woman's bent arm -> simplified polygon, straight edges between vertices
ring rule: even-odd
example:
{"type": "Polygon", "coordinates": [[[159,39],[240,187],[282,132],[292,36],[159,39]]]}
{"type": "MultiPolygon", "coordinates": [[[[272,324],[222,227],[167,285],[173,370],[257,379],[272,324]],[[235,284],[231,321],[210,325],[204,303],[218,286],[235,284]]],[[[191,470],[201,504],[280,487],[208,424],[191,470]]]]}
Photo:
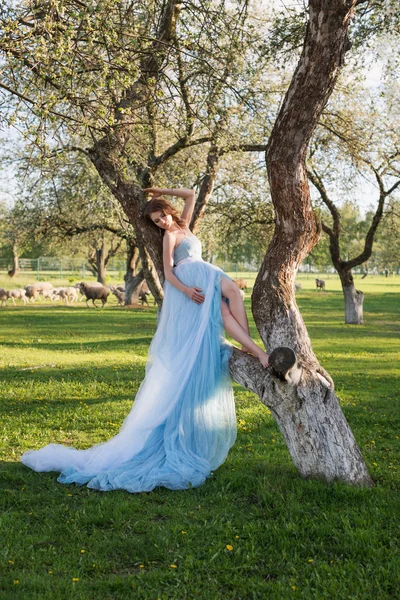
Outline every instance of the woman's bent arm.
{"type": "Polygon", "coordinates": [[[204,297],[200,292],[202,291],[198,288],[185,286],[173,273],[173,254],[175,243],[175,237],[173,233],[166,233],[164,234],[163,245],[163,262],[165,279],[175,287],[186,295],[191,299],[198,304],[204,303],[204,297]]]}

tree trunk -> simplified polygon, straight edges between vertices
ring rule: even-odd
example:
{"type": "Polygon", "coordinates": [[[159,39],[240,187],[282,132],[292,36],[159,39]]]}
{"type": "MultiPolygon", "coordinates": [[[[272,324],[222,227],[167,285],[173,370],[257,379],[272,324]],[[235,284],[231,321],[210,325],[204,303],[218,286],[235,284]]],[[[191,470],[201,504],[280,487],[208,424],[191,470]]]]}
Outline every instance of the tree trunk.
{"type": "Polygon", "coordinates": [[[144,280],[145,282],[143,270],[141,270],[134,276],[130,275],[128,279],[125,279],[126,284],[125,287],[125,305],[130,305],[137,304],[139,300],[139,295],[140,285],[144,280]]]}
{"type": "Polygon", "coordinates": [[[338,271],[341,281],[345,305],[345,323],[350,324],[359,325],[363,324],[363,306],[364,296],[363,292],[355,288],[354,281],[351,270],[341,270],[338,271]]]}
{"type": "Polygon", "coordinates": [[[13,252],[12,261],[12,265],[10,270],[8,270],[8,276],[13,277],[17,275],[18,275],[19,269],[19,251],[18,246],[16,242],[14,242],[12,248],[12,254],[13,252]]]}
{"type": "Polygon", "coordinates": [[[332,91],[348,45],[347,30],[356,0],[346,3],[341,0],[310,0],[309,18],[303,51],[270,138],[266,157],[271,194],[276,216],[276,225],[273,238],[257,278],[252,297],[254,319],[267,350],[277,349],[271,354],[271,374],[265,375],[262,369],[250,359],[235,351],[230,364],[235,380],[256,392],[274,415],[287,444],[294,463],[302,476],[322,478],[328,481],[338,479],[352,484],[365,485],[372,484],[358,447],[339,405],[330,376],[319,364],[313,352],[308,333],[296,303],[294,291],[294,278],[299,265],[320,237],[320,226],[312,210],[305,161],[309,141],[320,114],[332,91]],[[288,361],[286,354],[294,358],[288,361]]]}
{"type": "Polygon", "coordinates": [[[137,260],[139,256],[139,252],[135,242],[128,238],[127,243],[127,251],[126,272],[124,276],[125,286],[125,305],[132,305],[134,302],[134,293],[137,287],[138,283],[142,283],[140,280],[137,284],[135,280],[136,266],[137,260]]]}
{"type": "Polygon", "coordinates": [[[100,248],[96,248],[96,265],[97,281],[106,286],[106,269],[105,262],[106,258],[105,251],[105,244],[103,243],[100,248]]]}
{"type": "MultiPolygon", "coordinates": [[[[163,298],[163,291],[162,287],[163,279],[162,243],[162,236],[155,234],[154,225],[149,224],[143,217],[143,210],[146,203],[144,193],[137,183],[126,178],[124,164],[119,157],[120,147],[120,141],[105,137],[94,145],[89,151],[90,158],[102,179],[120,203],[135,231],[136,241],[141,261],[144,276],[149,286],[151,292],[156,301],[160,304],[163,298]]],[[[143,187],[148,184],[148,179],[143,183],[143,187]]]]}

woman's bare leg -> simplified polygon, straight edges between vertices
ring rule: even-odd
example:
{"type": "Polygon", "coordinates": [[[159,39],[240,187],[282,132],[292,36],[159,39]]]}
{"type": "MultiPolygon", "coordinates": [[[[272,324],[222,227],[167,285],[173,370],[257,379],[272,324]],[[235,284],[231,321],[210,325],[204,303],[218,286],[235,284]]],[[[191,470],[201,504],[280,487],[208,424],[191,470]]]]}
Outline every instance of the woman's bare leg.
{"type": "MultiPolygon", "coordinates": [[[[221,280],[221,288],[222,296],[229,299],[229,310],[233,316],[242,328],[248,335],[250,338],[250,333],[247,315],[244,305],[242,297],[238,288],[234,282],[226,278],[222,277],[221,280]]],[[[245,352],[251,352],[250,348],[245,344],[243,344],[241,349],[245,352]]]]}
{"type": "Polygon", "coordinates": [[[260,360],[261,364],[265,367],[268,366],[268,354],[263,351],[250,337],[234,317],[230,311],[225,301],[222,299],[221,305],[221,309],[224,326],[225,329],[230,336],[245,347],[260,360]]]}

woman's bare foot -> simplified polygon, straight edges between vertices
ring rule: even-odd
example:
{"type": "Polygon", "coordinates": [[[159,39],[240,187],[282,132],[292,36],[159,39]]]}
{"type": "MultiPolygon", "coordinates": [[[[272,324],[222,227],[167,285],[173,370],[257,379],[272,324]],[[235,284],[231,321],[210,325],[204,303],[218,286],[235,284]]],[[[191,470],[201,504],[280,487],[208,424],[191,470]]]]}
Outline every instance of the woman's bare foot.
{"type": "Polygon", "coordinates": [[[260,351],[257,356],[257,357],[263,366],[264,367],[268,367],[269,365],[269,355],[262,350],[260,348],[260,351]]]}

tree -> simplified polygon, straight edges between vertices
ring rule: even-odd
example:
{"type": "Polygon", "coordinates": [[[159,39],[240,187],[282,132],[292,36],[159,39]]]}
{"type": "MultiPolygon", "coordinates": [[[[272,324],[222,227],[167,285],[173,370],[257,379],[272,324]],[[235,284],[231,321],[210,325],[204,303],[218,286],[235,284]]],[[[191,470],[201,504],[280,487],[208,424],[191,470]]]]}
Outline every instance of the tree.
{"type": "MultiPolygon", "coordinates": [[[[265,102],[263,93],[269,82],[257,76],[265,64],[263,55],[255,52],[254,41],[259,39],[258,30],[245,25],[248,11],[246,2],[227,8],[222,0],[210,6],[192,3],[184,6],[176,0],[130,3],[104,0],[95,7],[74,1],[57,5],[39,2],[32,6],[9,10],[3,17],[4,36],[0,45],[6,59],[2,89],[12,93],[17,114],[24,105],[30,108],[28,135],[48,154],[55,141],[67,150],[84,152],[94,164],[101,178],[121,204],[133,226],[145,276],[156,299],[161,303],[162,291],[158,275],[162,273],[159,240],[152,239],[151,229],[141,217],[145,201],[140,188],[151,185],[156,174],[182,151],[208,144],[205,173],[202,179],[192,225],[196,226],[212,191],[221,156],[232,149],[257,150],[254,138],[263,139],[266,120],[258,119],[254,104],[265,102]],[[52,130],[56,134],[51,145],[49,140],[52,130]],[[39,99],[32,98],[36,91],[39,99]]],[[[5,116],[12,123],[17,117],[11,109],[5,116]]]]}
{"type": "MultiPolygon", "coordinates": [[[[229,365],[234,379],[255,392],[272,411],[285,438],[295,464],[303,476],[322,477],[327,480],[339,479],[355,484],[372,484],[351,431],[341,411],[329,374],[324,371],[313,354],[309,338],[294,297],[294,277],[299,264],[319,239],[320,227],[312,210],[305,163],[309,141],[324,106],[335,84],[344,55],[349,46],[347,31],[357,1],[310,0],[309,15],[301,57],[275,123],[268,145],[267,166],[271,194],[276,214],[275,232],[257,278],[253,296],[253,315],[264,345],[275,349],[271,354],[272,373],[266,373],[255,359],[235,350],[229,365]]],[[[207,136],[197,136],[205,130],[200,127],[194,133],[193,114],[201,115],[200,107],[195,111],[185,99],[185,83],[205,61],[206,53],[186,61],[186,76],[179,75],[179,61],[184,58],[179,45],[181,26],[194,33],[188,17],[199,19],[199,8],[190,3],[188,13],[184,14],[183,5],[174,0],[167,0],[160,8],[156,2],[158,26],[147,31],[145,13],[139,15],[135,22],[141,30],[134,39],[141,56],[131,67],[137,71],[124,89],[107,86],[108,80],[104,75],[104,89],[114,101],[102,127],[98,120],[93,121],[88,107],[95,94],[80,94],[75,80],[72,93],[64,83],[61,94],[56,95],[55,62],[48,70],[29,62],[29,77],[35,77],[35,85],[45,82],[58,101],[46,106],[57,119],[64,104],[69,104],[72,94],[76,109],[69,117],[81,121],[80,113],[84,112],[94,141],[87,153],[104,181],[121,204],[135,229],[144,272],[155,297],[162,297],[158,281],[162,279],[162,257],[159,239],[141,217],[145,200],[140,188],[151,182],[157,169],[183,148],[200,144],[207,137],[212,149],[213,135],[220,119],[210,114],[207,136]],[[157,146],[159,139],[150,126],[150,136],[138,136],[139,150],[132,158],[128,151],[136,141],[134,122],[147,111],[148,117],[145,128],[154,123],[152,101],[159,93],[163,100],[171,65],[175,55],[184,120],[176,140],[161,152],[157,146]],[[112,126],[107,124],[111,114],[113,118],[112,126]],[[153,265],[159,276],[154,278],[153,265]],[[147,39],[147,46],[138,42],[147,39]]],[[[199,46],[207,51],[207,45],[219,42],[218,50],[225,63],[213,63],[213,75],[222,71],[225,90],[231,89],[231,69],[225,70],[226,65],[232,65],[232,44],[238,44],[235,25],[241,14],[223,14],[228,34],[219,39],[213,35],[220,25],[218,12],[212,7],[209,12],[202,13],[209,42],[199,46]]],[[[23,17],[38,22],[48,42],[45,50],[66,31],[65,18],[55,6],[51,21],[37,15],[23,17]]],[[[81,29],[72,27],[75,47],[85,35],[101,55],[97,41],[101,36],[88,35],[84,26],[89,18],[83,14],[81,29]]],[[[26,55],[21,55],[22,36],[7,51],[17,60],[20,68],[26,55]]],[[[246,121],[257,116],[252,106],[251,111],[236,111],[236,121],[246,121]]],[[[261,149],[257,145],[246,140],[232,145],[231,149],[261,149]]],[[[201,73],[198,83],[200,89],[210,81],[210,70],[200,69],[201,73]]],[[[21,101],[32,102],[25,89],[19,91],[6,84],[21,101]]],[[[211,82],[217,90],[221,77],[212,77],[211,82]]],[[[226,105],[230,104],[234,96],[226,91],[226,105]]],[[[46,107],[40,99],[37,109],[43,112],[46,107]]],[[[208,54],[209,61],[216,61],[216,54],[208,54]]],[[[87,67],[81,77],[89,77],[87,67]]],[[[129,45],[133,43],[126,33],[129,45]]],[[[188,48],[193,53],[191,41],[188,48]]]]}
{"type": "Polygon", "coordinates": [[[351,269],[368,261],[371,257],[375,235],[384,213],[385,200],[400,186],[400,178],[389,186],[385,188],[384,177],[389,167],[389,173],[391,165],[385,165],[377,167],[370,166],[376,178],[379,188],[379,197],[376,210],[372,217],[370,225],[365,235],[364,246],[361,252],[352,258],[344,259],[340,247],[341,221],[341,213],[329,196],[323,182],[321,175],[314,170],[308,170],[308,177],[318,191],[324,204],[328,207],[332,216],[333,225],[329,226],[326,222],[322,221],[322,229],[329,237],[329,246],[332,262],[338,273],[341,281],[345,304],[345,324],[363,324],[363,307],[364,293],[355,288],[354,280],[351,269]]]}
{"type": "Polygon", "coordinates": [[[400,185],[400,161],[397,119],[393,116],[390,98],[380,90],[366,88],[352,80],[349,90],[349,82],[342,76],[341,83],[341,92],[336,100],[329,104],[314,138],[308,162],[308,177],[317,191],[321,203],[328,211],[329,219],[322,213],[322,228],[329,238],[329,248],[332,262],[340,277],[345,302],[345,323],[350,324],[362,324],[364,293],[355,288],[352,270],[370,259],[377,230],[382,221],[387,201],[400,185]],[[354,236],[352,247],[346,239],[349,235],[348,227],[344,227],[345,212],[351,209],[351,191],[372,176],[375,184],[377,200],[375,209],[368,224],[359,218],[352,232],[354,236]]]}
{"type": "Polygon", "coordinates": [[[330,376],[320,366],[312,350],[308,334],[296,304],[294,292],[294,277],[300,263],[320,237],[320,226],[312,210],[306,167],[306,154],[310,138],[326,103],[333,89],[349,43],[347,32],[356,2],[345,3],[338,0],[323,2],[311,0],[309,4],[309,16],[302,54],[271,134],[266,157],[271,194],[276,214],[276,225],[273,238],[257,278],[253,293],[253,315],[262,339],[267,349],[287,346],[295,352],[295,360],[291,351],[278,350],[271,353],[271,368],[283,378],[282,383],[275,377],[266,377],[261,374],[258,365],[252,365],[236,352],[232,361],[232,371],[241,383],[258,394],[274,415],[284,436],[295,464],[303,476],[318,476],[329,480],[337,478],[357,484],[372,484],[354,438],[340,408],[330,376]]]}

